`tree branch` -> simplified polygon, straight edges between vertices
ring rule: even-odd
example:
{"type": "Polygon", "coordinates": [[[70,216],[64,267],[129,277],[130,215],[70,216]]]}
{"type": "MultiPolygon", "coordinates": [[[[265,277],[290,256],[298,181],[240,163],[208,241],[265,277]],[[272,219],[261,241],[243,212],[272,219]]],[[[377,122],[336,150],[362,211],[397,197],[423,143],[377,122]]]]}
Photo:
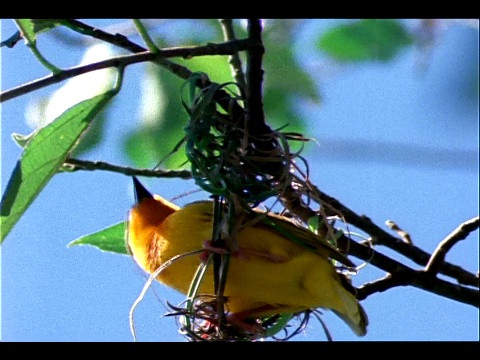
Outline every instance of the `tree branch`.
{"type": "Polygon", "coordinates": [[[444,262],[447,252],[458,242],[465,239],[470,233],[478,229],[480,222],[480,217],[476,217],[462,224],[443,240],[438,246],[434,252],[431,256],[429,261],[426,266],[424,271],[433,275],[437,274],[441,266],[444,262]]]}
{"type": "Polygon", "coordinates": [[[146,177],[169,178],[174,178],[191,179],[192,177],[191,172],[187,170],[181,170],[177,171],[171,170],[167,171],[163,170],[139,169],[115,165],[100,161],[89,161],[70,158],[65,161],[64,166],[65,170],[71,172],[82,170],[92,171],[101,170],[119,173],[129,176],[142,176],[146,177]]]}
{"type": "MultiPolygon", "coordinates": [[[[255,143],[254,149],[273,148],[278,144],[275,135],[265,121],[262,91],[263,75],[262,62],[264,51],[261,35],[262,31],[260,19],[249,20],[249,39],[228,41],[221,44],[209,44],[202,46],[161,49],[155,54],[128,40],[125,36],[117,34],[113,35],[91,27],[75,20],[68,20],[65,25],[73,30],[113,44],[135,53],[131,55],[121,56],[96,63],[65,70],[58,74],[46,77],[7,91],[0,94],[0,102],[4,101],[37,89],[87,72],[109,67],[124,66],[140,62],[151,61],[161,65],[185,80],[193,74],[185,67],[167,60],[170,56],[189,58],[193,56],[214,55],[235,55],[240,51],[247,50],[247,77],[246,120],[244,110],[236,101],[232,102],[227,92],[217,91],[215,99],[241,126],[245,124],[249,134],[249,140],[255,143]],[[258,141],[258,136],[266,136],[267,141],[258,141]]],[[[359,216],[335,199],[323,193],[307,181],[313,199],[322,205],[326,204],[341,213],[347,223],[360,229],[371,235],[373,244],[386,246],[422,265],[426,265],[425,270],[414,270],[364,244],[358,243],[344,235],[339,240],[339,245],[352,255],[388,272],[388,277],[365,284],[358,289],[358,298],[363,299],[373,293],[380,292],[392,287],[410,285],[458,301],[479,307],[479,291],[438,279],[435,275],[441,273],[456,279],[461,284],[479,286],[479,278],[459,267],[445,262],[446,253],[459,241],[478,228],[478,217],[462,225],[442,242],[432,256],[415,246],[392,236],[384,231],[365,216],[359,216]]],[[[166,171],[123,167],[101,162],[94,162],[68,158],[64,165],[66,171],[89,170],[101,170],[117,172],[130,176],[135,175],[155,177],[178,177],[186,179],[192,178],[190,171],[166,171]]],[[[318,214],[303,202],[301,193],[288,183],[282,201],[293,206],[294,213],[298,215],[306,222],[311,215],[318,214]]],[[[284,163],[274,162],[275,167],[283,167],[284,163]]],[[[208,81],[196,86],[209,86],[208,81]]]]}
{"type": "MultiPolygon", "coordinates": [[[[74,19],[64,22],[64,25],[75,31],[109,43],[135,53],[147,51],[146,49],[130,41],[124,36],[120,34],[112,34],[92,27],[74,19]]],[[[232,102],[229,94],[222,90],[215,93],[215,99],[217,102],[226,112],[231,114],[233,119],[241,124],[244,122],[244,109],[236,102],[232,102]]],[[[170,61],[165,58],[157,58],[154,62],[183,79],[187,80],[191,77],[192,73],[188,68],[170,61]]],[[[249,47],[252,48],[259,46],[263,49],[263,44],[254,42],[250,41],[249,47]]],[[[200,88],[209,86],[212,83],[208,80],[207,82],[195,84],[200,88]]]]}
{"type": "Polygon", "coordinates": [[[94,71],[110,67],[118,67],[122,65],[126,66],[132,64],[145,61],[150,61],[155,58],[155,54],[148,52],[143,53],[116,57],[94,63],[76,67],[64,70],[56,74],[52,74],[40,79],[35,80],[30,82],[0,93],[0,102],[4,102],[25,94],[35,91],[39,89],[53,84],[58,83],[70,78],[81,75],[85,73],[94,71]]]}
{"type": "MultiPolygon", "coordinates": [[[[146,52],[147,49],[131,41],[125,36],[122,34],[111,34],[74,19],[66,20],[66,21],[62,24],[74,31],[108,43],[134,53],[146,52]]],[[[153,61],[183,79],[188,79],[193,73],[184,66],[175,63],[165,58],[159,58],[153,61]]]]}
{"type": "MultiPolygon", "coordinates": [[[[447,298],[478,307],[478,291],[450,283],[432,276],[431,274],[421,270],[416,271],[397,261],[376,251],[372,248],[358,243],[344,235],[339,241],[343,243],[348,243],[350,254],[366,261],[370,264],[391,274],[384,278],[363,285],[358,288],[358,299],[362,300],[374,293],[381,292],[396,286],[406,286],[410,285],[436,294],[447,298]]],[[[100,170],[116,172],[129,176],[136,176],[189,179],[192,177],[190,171],[169,171],[145,169],[137,169],[119,166],[99,161],[88,161],[70,158],[63,164],[67,171],[89,170],[88,171],[100,170]]]]}
{"type": "Polygon", "coordinates": [[[360,286],[357,290],[357,298],[361,301],[374,293],[383,292],[391,288],[398,286],[413,286],[453,300],[461,302],[479,308],[479,291],[473,289],[454,284],[448,282],[431,276],[423,271],[415,271],[402,265],[403,270],[390,274],[383,278],[360,286]]]}
{"type": "Polygon", "coordinates": [[[91,37],[111,44],[129,51],[130,52],[135,53],[147,51],[147,49],[129,40],[125,35],[116,33],[117,34],[111,34],[102,30],[93,27],[80,21],[73,19],[66,19],[62,24],[70,29],[83,35],[86,35],[91,37]]]}
{"type": "MultiPolygon", "coordinates": [[[[372,236],[374,246],[377,244],[386,246],[405,256],[421,266],[426,266],[430,258],[429,254],[416,246],[407,243],[387,233],[371,221],[368,217],[358,215],[335,199],[322,192],[312,184],[313,192],[318,198],[316,201],[320,203],[326,203],[339,211],[345,219],[348,224],[354,226],[372,236]]],[[[444,261],[440,266],[439,272],[445,275],[453,278],[457,280],[459,284],[468,285],[478,287],[480,286],[480,282],[478,277],[458,266],[444,261]]],[[[351,249],[351,254],[357,257],[355,245],[351,249]]],[[[360,257],[361,259],[368,260],[368,258],[360,257]]]]}
{"type": "Polygon", "coordinates": [[[262,32],[262,25],[260,19],[248,19],[248,25],[249,39],[254,43],[260,44],[254,48],[249,48],[247,51],[247,77],[246,106],[247,110],[246,121],[246,126],[249,134],[259,136],[271,133],[271,129],[265,124],[265,120],[263,108],[263,96],[262,92],[263,76],[262,62],[264,50],[261,34],[262,32]]]}
{"type": "MultiPolygon", "coordinates": [[[[130,41],[124,36],[120,34],[113,35],[104,31],[92,27],[76,20],[71,20],[64,24],[73,30],[122,48],[134,53],[145,52],[146,49],[130,41]]],[[[215,94],[215,98],[219,105],[228,113],[232,113],[232,118],[241,123],[244,121],[244,109],[236,102],[231,103],[230,97],[225,91],[221,90],[215,94]],[[233,103],[233,108],[231,107],[233,103]]],[[[155,63],[165,68],[169,71],[186,80],[190,78],[192,74],[190,70],[183,66],[170,61],[165,58],[157,58],[155,63]]],[[[198,87],[203,87],[208,86],[212,83],[209,81],[197,84],[198,87]]],[[[250,39],[249,47],[254,48],[260,45],[263,49],[263,44],[252,43],[250,39]]]]}
{"type": "MultiPolygon", "coordinates": [[[[236,82],[245,93],[247,88],[245,80],[245,76],[243,72],[242,64],[238,52],[229,56],[229,62],[232,69],[233,76],[236,82]]],[[[236,39],[232,23],[232,19],[219,19],[222,29],[224,36],[224,40],[227,41],[235,40],[236,39]]]]}
{"type": "MultiPolygon", "coordinates": [[[[167,66],[172,69],[173,64],[165,64],[161,61],[170,57],[178,57],[189,58],[197,56],[212,55],[226,55],[235,53],[247,49],[251,43],[247,38],[243,40],[236,40],[219,44],[215,44],[211,43],[203,46],[181,47],[162,49],[155,53],[148,51],[115,57],[102,61],[82,66],[74,67],[45,77],[6,91],[0,93],[0,103],[39,89],[46,86],[51,85],[82,74],[93,71],[110,67],[126,66],[137,63],[149,61],[160,62],[163,66],[167,66]]],[[[187,78],[190,76],[191,72],[176,74],[187,78]]]]}

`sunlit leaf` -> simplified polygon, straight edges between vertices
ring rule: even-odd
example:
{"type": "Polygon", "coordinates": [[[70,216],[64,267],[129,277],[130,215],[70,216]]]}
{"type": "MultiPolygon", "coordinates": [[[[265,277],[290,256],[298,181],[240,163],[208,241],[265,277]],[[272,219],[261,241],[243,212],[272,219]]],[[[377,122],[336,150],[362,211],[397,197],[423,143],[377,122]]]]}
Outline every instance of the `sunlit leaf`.
{"type": "Polygon", "coordinates": [[[315,83],[310,75],[306,72],[295,58],[292,48],[288,46],[289,41],[280,42],[274,37],[265,39],[265,45],[268,49],[264,56],[265,71],[264,86],[264,106],[266,119],[272,127],[277,128],[289,125],[285,130],[302,133],[306,130],[304,123],[295,110],[295,101],[299,98],[306,98],[312,101],[319,102],[321,98],[315,83]]]}
{"type": "Polygon", "coordinates": [[[35,42],[37,34],[48,31],[58,26],[62,25],[64,19],[14,19],[17,25],[21,31],[24,37],[28,39],[33,43],[35,42]]]}
{"type": "Polygon", "coordinates": [[[67,110],[53,122],[36,132],[34,136],[27,142],[21,157],[17,163],[11,176],[1,202],[0,216],[1,238],[1,243],[32,202],[62,165],[82,134],[88,127],[98,113],[116,92],[112,90],[106,93],[81,102],[67,110]]]}
{"type": "Polygon", "coordinates": [[[19,133],[14,133],[11,135],[13,140],[19,145],[22,149],[25,148],[29,141],[36,135],[36,131],[33,132],[27,135],[17,134],[19,133]]]}
{"type": "Polygon", "coordinates": [[[93,246],[103,251],[113,252],[120,254],[128,254],[125,239],[125,235],[126,223],[121,222],[91,234],[85,235],[69,243],[68,247],[79,245],[88,245],[93,246]]]}
{"type": "MultiPolygon", "coordinates": [[[[44,126],[52,121],[67,109],[85,99],[91,98],[97,95],[102,94],[109,90],[116,76],[117,72],[114,68],[106,68],[77,76],[66,81],[61,86],[48,96],[31,97],[25,111],[25,116],[27,124],[34,129],[44,126]]],[[[82,136],[82,140],[74,149],[72,155],[77,157],[100,144],[104,137],[103,133],[108,116],[107,110],[115,103],[113,101],[108,103],[96,117],[95,121],[82,136]]],[[[96,44],[87,48],[79,65],[85,65],[95,63],[110,58],[116,54],[114,49],[107,44],[96,44]]]]}
{"type": "Polygon", "coordinates": [[[85,132],[81,140],[78,144],[72,151],[72,157],[76,157],[76,158],[99,145],[104,138],[104,131],[105,125],[107,118],[106,111],[111,106],[113,102],[109,102],[101,111],[98,115],[95,120],[91,125],[85,132]]]}
{"type": "Polygon", "coordinates": [[[65,19],[30,19],[33,23],[33,31],[37,34],[48,31],[56,27],[61,26],[64,20],[65,19]]]}
{"type": "MultiPolygon", "coordinates": [[[[129,133],[124,142],[124,149],[127,155],[136,166],[143,167],[151,167],[157,165],[160,160],[165,159],[160,167],[171,169],[185,167],[187,159],[183,147],[167,157],[185,135],[184,129],[188,122],[188,115],[183,108],[181,100],[181,89],[185,81],[157,66],[149,65],[146,69],[145,79],[143,84],[141,121],[136,131],[129,133]]],[[[226,57],[214,56],[203,56],[177,62],[187,65],[192,72],[201,71],[207,73],[213,82],[221,83],[232,82],[232,77],[226,57]]]]}
{"type": "Polygon", "coordinates": [[[310,74],[306,72],[294,56],[294,52],[288,41],[280,43],[274,39],[270,40],[266,39],[266,45],[268,49],[264,56],[265,70],[265,87],[280,90],[292,94],[307,97],[312,100],[316,101],[320,101],[320,95],[310,74]]]}
{"type": "Polygon", "coordinates": [[[388,61],[395,57],[400,50],[406,46],[412,44],[412,38],[401,22],[397,20],[375,19],[366,19],[360,21],[336,27],[324,33],[317,41],[317,48],[340,61],[388,61]]]}
{"type": "Polygon", "coordinates": [[[177,143],[184,135],[183,128],[187,124],[188,118],[181,105],[180,88],[183,81],[172,74],[156,66],[150,65],[146,67],[146,73],[142,85],[141,109],[140,120],[136,130],[128,134],[124,141],[124,149],[127,155],[134,164],[139,167],[154,167],[162,160],[166,160],[161,164],[161,168],[178,168],[187,160],[183,150],[176,152],[166,159],[167,154],[171,152],[177,143]]]}
{"type": "Polygon", "coordinates": [[[32,43],[35,43],[36,39],[36,34],[34,28],[35,27],[34,22],[30,19],[15,19],[16,24],[25,39],[26,39],[32,43]]]}
{"type": "Polygon", "coordinates": [[[203,72],[207,74],[212,82],[215,82],[221,84],[233,81],[231,70],[227,57],[223,56],[203,56],[199,57],[196,57],[186,60],[183,59],[178,62],[186,66],[193,72],[203,72]]]}

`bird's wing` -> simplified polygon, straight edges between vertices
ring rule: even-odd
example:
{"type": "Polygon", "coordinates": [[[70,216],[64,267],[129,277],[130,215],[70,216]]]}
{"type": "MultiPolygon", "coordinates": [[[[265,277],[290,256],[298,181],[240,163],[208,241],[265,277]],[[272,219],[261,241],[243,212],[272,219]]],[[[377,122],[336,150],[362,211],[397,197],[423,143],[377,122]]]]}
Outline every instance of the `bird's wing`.
{"type": "MultiPolygon", "coordinates": [[[[309,230],[296,224],[286,217],[271,213],[267,213],[257,209],[246,216],[246,227],[250,222],[253,226],[262,228],[266,230],[273,230],[280,234],[291,241],[310,250],[319,254],[338,261],[348,267],[357,267],[354,263],[323,238],[309,230]]],[[[197,201],[186,206],[195,205],[196,208],[201,207],[202,211],[196,215],[201,215],[203,218],[213,218],[213,202],[209,201],[197,201]]]]}
{"type": "Polygon", "coordinates": [[[270,213],[268,214],[264,213],[256,216],[264,216],[259,222],[259,226],[266,226],[274,229],[290,240],[310,250],[338,261],[349,267],[353,267],[357,266],[353,262],[340,252],[331,244],[322,237],[305,228],[298,225],[293,222],[286,217],[270,213]]]}

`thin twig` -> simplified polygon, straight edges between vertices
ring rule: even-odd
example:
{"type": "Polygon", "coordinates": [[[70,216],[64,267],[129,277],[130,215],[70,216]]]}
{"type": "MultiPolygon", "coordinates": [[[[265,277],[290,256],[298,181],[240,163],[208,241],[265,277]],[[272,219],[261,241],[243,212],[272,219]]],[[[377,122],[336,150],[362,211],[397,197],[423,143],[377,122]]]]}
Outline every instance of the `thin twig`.
{"type": "Polygon", "coordinates": [[[470,233],[478,229],[480,224],[480,218],[476,217],[472,219],[463,223],[442,241],[431,256],[429,261],[425,268],[425,272],[433,275],[437,274],[441,266],[444,262],[447,252],[458,242],[465,239],[470,233]]]}
{"type": "Polygon", "coordinates": [[[441,296],[467,304],[479,308],[479,291],[474,289],[451,283],[444,280],[432,277],[423,271],[415,271],[403,265],[402,270],[388,275],[385,277],[369,283],[364,284],[357,289],[357,299],[362,300],[375,293],[382,292],[397,286],[413,286],[436,294],[441,296]]]}
{"type": "Polygon", "coordinates": [[[47,60],[37,48],[35,35],[32,35],[25,27],[26,23],[25,23],[24,19],[14,19],[14,21],[19,29],[20,29],[22,38],[25,40],[26,45],[32,52],[39,62],[51,72],[54,74],[61,72],[62,70],[47,60]]]}
{"type": "MultiPolygon", "coordinates": [[[[0,103],[39,89],[88,72],[110,67],[126,66],[137,63],[150,61],[157,62],[166,58],[173,57],[181,57],[188,58],[196,56],[213,55],[226,55],[245,50],[250,44],[249,39],[245,40],[237,40],[220,44],[215,44],[211,43],[203,46],[182,47],[163,49],[159,50],[157,54],[149,51],[127,55],[118,56],[102,61],[82,66],[74,67],[45,77],[0,93],[0,103]]],[[[186,74],[176,74],[182,76],[186,79],[191,75],[190,71],[186,74]]],[[[164,66],[170,66],[170,70],[174,64],[164,64],[164,66]]]]}
{"type": "MultiPolygon", "coordinates": [[[[431,255],[416,246],[405,243],[402,239],[397,238],[384,231],[367,217],[358,215],[337,200],[324,193],[312,184],[313,193],[318,197],[317,202],[322,203],[326,203],[339,211],[343,216],[349,225],[354,226],[370,235],[375,239],[374,244],[386,246],[422,266],[427,265],[431,255]]],[[[444,275],[448,276],[457,280],[459,284],[479,287],[480,283],[479,278],[473,274],[456,265],[446,262],[442,262],[439,272],[444,275]]],[[[358,250],[356,246],[351,246],[350,251],[351,255],[356,256],[360,255],[356,251],[358,250]]],[[[368,260],[368,258],[362,257],[358,257],[364,260],[368,260]]]]}
{"type": "Polygon", "coordinates": [[[0,47],[1,47],[5,46],[9,48],[13,48],[22,38],[21,33],[20,31],[16,31],[12,36],[5,40],[1,42],[0,43],[0,47]]]}
{"type": "Polygon", "coordinates": [[[101,170],[120,173],[129,176],[142,176],[146,177],[169,178],[174,178],[191,179],[192,177],[191,172],[187,170],[167,170],[169,171],[162,170],[140,169],[120,166],[100,161],[90,161],[70,158],[65,161],[64,166],[66,170],[71,172],[80,170],[93,171],[101,170]]]}
{"type": "MultiPolygon", "coordinates": [[[[385,238],[382,243],[394,242],[396,244],[389,247],[423,266],[427,264],[430,254],[415,246],[407,244],[401,240],[394,237],[384,231],[376,225],[367,217],[358,215],[335,199],[322,192],[314,185],[309,182],[308,183],[312,190],[311,198],[320,204],[328,205],[338,210],[342,215],[347,223],[360,229],[375,238],[385,238]]],[[[397,266],[401,263],[392,262],[393,260],[382,255],[371,248],[368,242],[358,243],[345,236],[341,236],[337,241],[337,246],[350,255],[356,257],[390,273],[398,272],[403,269],[397,266]]],[[[300,194],[289,185],[284,191],[281,197],[282,204],[292,213],[299,217],[304,223],[308,223],[308,219],[318,214],[303,202],[300,194]]],[[[451,264],[447,262],[443,262],[440,268],[440,272],[457,280],[459,284],[479,287],[480,282],[479,277],[471,273],[456,265],[451,264]]],[[[327,229],[319,229],[319,235],[325,236],[327,229]]]]}
{"type": "MultiPolygon", "coordinates": [[[[94,28],[77,20],[69,20],[64,24],[73,30],[106,42],[135,53],[147,51],[146,49],[130,41],[124,36],[120,34],[116,34],[114,35],[99,29],[94,28]]],[[[239,121],[242,126],[244,120],[243,118],[244,110],[237,102],[232,102],[229,94],[222,90],[220,90],[215,94],[215,98],[218,103],[226,112],[230,113],[234,121],[239,121]]],[[[181,78],[185,80],[191,78],[192,72],[184,66],[175,63],[165,58],[157,58],[154,62],[181,78]]],[[[252,48],[259,47],[263,49],[263,46],[262,42],[252,42],[250,38],[251,43],[245,46],[252,48]]],[[[211,85],[210,81],[205,81],[207,82],[197,84],[198,87],[207,87],[211,85]]]]}
{"type": "Polygon", "coordinates": [[[413,243],[409,234],[398,226],[393,220],[387,220],[385,223],[388,227],[397,233],[407,244],[412,245],[413,245],[413,243]]]}
{"type": "Polygon", "coordinates": [[[373,265],[388,272],[390,275],[385,278],[364,285],[359,287],[357,297],[359,301],[376,292],[384,291],[389,288],[396,286],[405,286],[410,285],[436,294],[440,296],[464,303],[479,308],[479,291],[474,289],[451,283],[441,279],[430,276],[421,270],[417,271],[385,255],[380,253],[369,247],[357,243],[348,237],[351,251],[356,253],[359,258],[368,259],[369,264],[373,265]]]}
{"type": "MultiPolygon", "coordinates": [[[[342,235],[337,241],[340,248],[348,248],[348,254],[363,260],[372,265],[389,273],[387,277],[359,287],[358,299],[362,300],[373,293],[382,291],[395,286],[404,286],[409,285],[426,290],[441,296],[477,307],[479,306],[478,300],[479,292],[476,290],[450,283],[440,279],[424,276],[423,270],[417,271],[375,250],[371,247],[364,244],[358,243],[346,235],[342,235]]],[[[304,204],[301,198],[295,197],[296,193],[294,189],[288,189],[285,193],[287,197],[281,201],[287,205],[291,206],[291,210],[305,222],[312,216],[317,215],[314,211],[304,204]]],[[[465,277],[470,276],[479,280],[474,275],[463,270],[465,277]]],[[[321,192],[317,188],[316,192],[321,192]]]]}
{"type": "MultiPolygon", "coordinates": [[[[105,31],[93,27],[89,25],[74,19],[70,19],[65,21],[63,24],[72,30],[99,40],[106,42],[134,53],[140,53],[148,51],[141,46],[131,41],[125,36],[122,34],[111,34],[105,31]]],[[[155,59],[154,63],[163,67],[174,74],[183,79],[188,79],[193,73],[186,67],[175,63],[163,57],[155,59]]]]}
{"type": "Polygon", "coordinates": [[[91,37],[108,43],[124,49],[134,53],[142,52],[147,51],[147,49],[129,40],[125,35],[117,33],[116,34],[112,34],[97,28],[91,26],[80,21],[73,19],[66,19],[62,24],[70,29],[83,35],[86,35],[91,37]]]}
{"type": "Polygon", "coordinates": [[[393,275],[389,274],[382,278],[364,284],[357,288],[357,300],[363,300],[375,293],[383,292],[391,288],[399,286],[404,286],[408,285],[411,280],[406,274],[410,274],[407,272],[400,272],[393,275]]]}
{"type": "MultiPolygon", "coordinates": [[[[130,41],[123,34],[114,34],[114,35],[81,22],[73,19],[64,24],[73,30],[122,48],[134,53],[142,52],[146,51],[146,49],[137,44],[130,41]]],[[[171,61],[165,58],[158,58],[155,62],[156,64],[161,66],[183,79],[188,79],[193,73],[186,67],[171,61]]],[[[239,106],[236,106],[233,112],[236,119],[238,119],[243,111],[239,106]]],[[[222,100],[218,102],[227,112],[228,110],[229,101],[222,100]]],[[[218,94],[223,100],[226,94],[223,91],[218,94]]],[[[254,47],[258,44],[252,43],[248,47],[254,47]]],[[[204,84],[207,86],[210,84],[204,84]]]]}
{"type": "MultiPolygon", "coordinates": [[[[245,80],[245,76],[243,70],[241,61],[238,52],[229,56],[229,61],[235,81],[240,87],[245,92],[247,88],[245,80]]],[[[220,24],[221,24],[224,37],[224,40],[227,41],[235,40],[236,39],[233,27],[232,19],[219,19],[220,24]]]]}
{"type": "Polygon", "coordinates": [[[61,82],[67,79],[89,72],[110,67],[115,67],[124,66],[140,62],[147,61],[154,59],[156,55],[149,52],[137,54],[132,55],[120,56],[94,63],[75,67],[44,77],[5,91],[0,94],[0,102],[4,102],[37,90],[44,87],[61,82]]]}

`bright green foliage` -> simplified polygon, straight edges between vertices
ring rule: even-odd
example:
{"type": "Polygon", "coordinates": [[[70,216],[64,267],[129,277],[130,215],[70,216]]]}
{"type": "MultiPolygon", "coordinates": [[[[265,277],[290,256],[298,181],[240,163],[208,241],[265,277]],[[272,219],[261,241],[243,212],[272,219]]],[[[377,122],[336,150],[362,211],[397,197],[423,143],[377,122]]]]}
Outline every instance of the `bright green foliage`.
{"type": "MultiPolygon", "coordinates": [[[[108,114],[103,111],[114,93],[107,93],[76,104],[49,125],[27,136],[13,135],[14,140],[25,150],[18,162],[3,196],[1,209],[2,241],[13,226],[53,175],[61,169],[64,161],[69,154],[77,155],[98,145],[103,139],[104,122],[108,120],[108,114]],[[94,124],[90,124],[93,117],[98,117],[94,124]],[[81,135],[82,142],[77,144],[81,135]]],[[[146,64],[145,69],[148,81],[141,105],[145,109],[135,130],[125,136],[123,150],[136,167],[154,167],[163,159],[162,168],[177,168],[189,166],[184,147],[178,147],[185,135],[189,117],[182,104],[182,85],[186,82],[163,68],[153,64],[146,64]]],[[[295,110],[295,99],[306,98],[316,101],[321,99],[313,79],[300,65],[294,55],[292,44],[294,32],[294,22],[279,22],[264,34],[264,45],[267,50],[264,55],[263,104],[267,123],[276,129],[289,125],[284,131],[304,133],[302,120],[295,110]]],[[[323,34],[317,41],[317,47],[337,59],[345,61],[388,60],[393,58],[403,47],[412,43],[411,37],[400,21],[367,19],[336,27],[323,34]]],[[[58,19],[16,19],[16,23],[28,45],[39,61],[54,73],[60,71],[43,57],[36,47],[37,35],[63,25],[83,34],[85,30],[66,20],[58,19]]],[[[222,84],[234,81],[227,56],[203,56],[187,59],[175,59],[174,62],[186,66],[190,71],[207,73],[213,83],[222,84]]],[[[78,244],[88,243],[108,251],[109,246],[98,241],[109,233],[100,232],[98,237],[87,236],[78,240],[78,244]]],[[[217,21],[204,20],[217,32],[212,31],[213,41],[222,42],[220,28],[217,21]]],[[[238,38],[244,38],[247,32],[236,20],[234,26],[238,38]]],[[[240,53],[245,73],[246,69],[245,53],[240,53]]],[[[191,42],[195,43],[195,34],[191,34],[191,42]]],[[[238,91],[234,85],[231,90],[238,91]]]]}
{"type": "MultiPolygon", "coordinates": [[[[183,127],[187,121],[186,115],[182,108],[179,93],[182,80],[155,65],[149,64],[146,68],[146,82],[143,86],[145,90],[141,99],[143,112],[135,130],[126,135],[123,145],[123,150],[136,167],[154,167],[172,151],[176,144],[183,136],[183,127]]],[[[161,164],[161,168],[180,168],[186,160],[185,154],[179,151],[171,155],[161,164]]]]}
{"type": "Polygon", "coordinates": [[[78,143],[72,151],[71,156],[77,158],[94,148],[101,143],[105,136],[104,132],[105,128],[106,121],[108,117],[106,110],[111,107],[113,101],[111,101],[103,108],[97,116],[95,120],[88,129],[87,129],[82,137],[82,141],[78,143]]]}
{"type": "Polygon", "coordinates": [[[24,35],[31,41],[36,41],[36,35],[40,33],[48,31],[58,26],[62,25],[64,19],[16,19],[17,25],[22,28],[24,35]]]}
{"type": "Polygon", "coordinates": [[[412,43],[412,38],[400,21],[396,20],[374,19],[366,19],[360,21],[336,27],[326,32],[318,39],[317,44],[318,49],[324,51],[329,55],[340,61],[387,61],[393,59],[401,49],[412,43]]]}
{"type": "Polygon", "coordinates": [[[312,78],[300,65],[294,56],[290,41],[280,42],[276,42],[272,41],[264,57],[265,73],[264,107],[267,122],[271,124],[274,128],[282,127],[288,124],[289,126],[284,131],[303,133],[305,132],[303,120],[294,110],[294,102],[297,97],[303,98],[307,98],[316,102],[320,101],[320,95],[312,78]]]}
{"type": "Polygon", "coordinates": [[[90,245],[96,247],[101,250],[121,254],[128,254],[128,252],[125,241],[125,231],[127,224],[123,222],[121,222],[114,225],[108,227],[97,232],[91,234],[85,235],[69,243],[68,247],[79,245],[90,245]]]}
{"type": "MultiPolygon", "coordinates": [[[[124,150],[137,167],[151,167],[156,165],[172,151],[185,134],[184,129],[188,122],[188,116],[182,106],[181,89],[185,81],[155,65],[146,66],[148,81],[147,87],[150,94],[143,97],[141,106],[149,110],[143,116],[139,125],[136,130],[128,135],[124,142],[124,150]]],[[[233,81],[227,59],[220,56],[204,56],[176,62],[186,65],[192,71],[201,71],[209,74],[211,81],[221,83],[233,81]]],[[[185,151],[181,149],[168,156],[161,165],[162,168],[179,168],[187,166],[185,151]]]]}
{"type": "Polygon", "coordinates": [[[42,31],[46,31],[52,28],[53,26],[50,22],[46,22],[40,25],[40,27],[35,25],[35,21],[31,19],[16,19],[15,21],[27,45],[31,50],[40,63],[43,65],[53,73],[59,73],[61,70],[51,63],[41,54],[37,48],[36,43],[36,38],[37,32],[42,31]]]}
{"type": "Polygon", "coordinates": [[[15,224],[51,178],[61,167],[71,151],[97,114],[116,92],[112,90],[106,93],[81,102],[66,111],[51,123],[38,131],[27,142],[21,157],[15,167],[1,201],[0,222],[2,242],[15,224]]]}
{"type": "Polygon", "coordinates": [[[36,133],[38,130],[26,135],[19,134],[17,133],[13,133],[11,137],[22,149],[24,149],[28,143],[36,134],[36,133]]]}

